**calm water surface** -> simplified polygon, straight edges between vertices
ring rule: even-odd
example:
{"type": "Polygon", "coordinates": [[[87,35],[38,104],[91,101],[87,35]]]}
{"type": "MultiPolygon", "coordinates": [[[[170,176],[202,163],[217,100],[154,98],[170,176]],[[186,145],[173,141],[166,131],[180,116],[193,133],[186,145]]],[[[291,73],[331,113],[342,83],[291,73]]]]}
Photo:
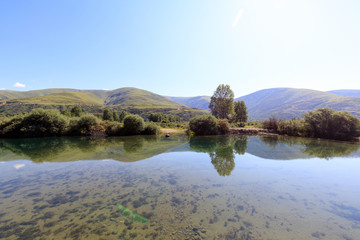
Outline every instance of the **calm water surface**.
{"type": "Polygon", "coordinates": [[[182,136],[172,136],[168,138],[139,136],[100,139],[80,138],[63,138],[0,140],[0,239],[345,239],[360,239],[360,145],[353,144],[296,138],[218,137],[187,138],[182,136]]]}

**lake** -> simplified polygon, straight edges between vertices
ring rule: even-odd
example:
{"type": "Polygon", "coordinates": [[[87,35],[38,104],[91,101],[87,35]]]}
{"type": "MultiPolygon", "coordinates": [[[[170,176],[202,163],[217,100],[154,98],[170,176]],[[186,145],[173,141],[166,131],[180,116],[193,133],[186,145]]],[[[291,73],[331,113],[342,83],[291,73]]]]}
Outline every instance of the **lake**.
{"type": "Polygon", "coordinates": [[[197,137],[174,136],[169,138],[149,136],[89,138],[0,139],[0,239],[287,239],[360,239],[360,145],[331,141],[284,137],[227,136],[197,137]]]}

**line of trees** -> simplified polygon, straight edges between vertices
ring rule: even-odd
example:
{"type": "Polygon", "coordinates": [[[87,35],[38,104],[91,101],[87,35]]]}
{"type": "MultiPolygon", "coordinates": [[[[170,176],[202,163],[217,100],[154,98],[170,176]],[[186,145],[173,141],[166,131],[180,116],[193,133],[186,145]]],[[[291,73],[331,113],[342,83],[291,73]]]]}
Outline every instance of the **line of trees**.
{"type": "Polygon", "coordinates": [[[248,121],[248,116],[247,109],[246,105],[244,101],[234,101],[234,94],[229,85],[220,84],[215,91],[213,95],[210,100],[209,107],[213,116],[222,119],[227,119],[232,122],[244,123],[248,121]]]}
{"type": "Polygon", "coordinates": [[[267,129],[275,133],[292,136],[312,137],[339,140],[356,140],[360,135],[360,122],[359,118],[345,111],[338,111],[328,108],[320,108],[306,113],[305,113],[303,118],[293,118],[289,120],[281,119],[279,120],[274,117],[271,117],[263,122],[263,128],[267,129]]]}
{"type": "MultiPolygon", "coordinates": [[[[95,115],[88,113],[83,113],[81,107],[74,107],[69,113],[65,112],[60,113],[60,111],[53,109],[48,110],[42,109],[34,109],[32,112],[24,114],[20,114],[7,118],[0,118],[0,137],[39,137],[62,136],[84,136],[112,136],[129,135],[144,134],[151,135],[160,133],[160,128],[154,123],[149,122],[145,123],[144,119],[138,115],[130,114],[126,114],[122,122],[105,119],[106,120],[101,120],[95,115]]],[[[104,110],[103,115],[108,116],[108,112],[104,110]]]]}
{"type": "MultiPolygon", "coordinates": [[[[354,116],[347,112],[343,111],[338,111],[328,108],[321,108],[304,114],[304,118],[293,118],[289,120],[278,120],[272,117],[263,122],[263,128],[267,129],[275,133],[293,136],[313,137],[320,138],[340,140],[356,140],[360,135],[360,121],[358,117],[354,116]]],[[[236,125],[243,127],[248,119],[247,107],[244,101],[238,101],[234,102],[234,94],[229,85],[220,84],[216,89],[210,101],[209,107],[213,116],[203,116],[194,118],[190,120],[189,128],[196,135],[203,135],[226,134],[229,130],[224,122],[229,121],[233,123],[239,123],[236,125]]]]}

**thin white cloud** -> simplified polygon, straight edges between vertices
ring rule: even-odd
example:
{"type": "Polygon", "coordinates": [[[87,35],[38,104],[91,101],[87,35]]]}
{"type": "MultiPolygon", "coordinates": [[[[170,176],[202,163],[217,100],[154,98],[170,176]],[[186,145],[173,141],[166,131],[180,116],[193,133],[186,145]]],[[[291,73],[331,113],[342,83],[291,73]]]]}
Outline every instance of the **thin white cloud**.
{"type": "Polygon", "coordinates": [[[25,165],[25,164],[15,164],[14,167],[17,171],[19,169],[26,166],[25,165]]]}
{"type": "Polygon", "coordinates": [[[7,90],[4,88],[0,88],[0,90],[7,90]]]}
{"type": "Polygon", "coordinates": [[[237,14],[233,22],[232,27],[233,28],[235,28],[237,25],[239,21],[241,16],[242,16],[243,12],[243,9],[240,9],[237,14]]]}
{"type": "Polygon", "coordinates": [[[17,82],[12,86],[19,88],[25,88],[26,86],[27,85],[17,82]]]}

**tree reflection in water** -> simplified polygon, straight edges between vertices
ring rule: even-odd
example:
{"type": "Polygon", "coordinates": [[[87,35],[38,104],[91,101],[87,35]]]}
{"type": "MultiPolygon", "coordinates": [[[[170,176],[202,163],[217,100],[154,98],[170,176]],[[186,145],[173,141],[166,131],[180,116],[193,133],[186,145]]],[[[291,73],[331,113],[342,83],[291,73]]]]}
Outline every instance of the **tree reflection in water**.
{"type": "Polygon", "coordinates": [[[229,176],[234,168],[235,164],[234,160],[235,158],[235,154],[243,155],[246,151],[248,142],[248,137],[244,136],[237,137],[225,136],[214,136],[210,137],[192,137],[189,142],[191,149],[198,152],[204,152],[209,154],[211,162],[217,171],[220,176],[229,176]]]}

